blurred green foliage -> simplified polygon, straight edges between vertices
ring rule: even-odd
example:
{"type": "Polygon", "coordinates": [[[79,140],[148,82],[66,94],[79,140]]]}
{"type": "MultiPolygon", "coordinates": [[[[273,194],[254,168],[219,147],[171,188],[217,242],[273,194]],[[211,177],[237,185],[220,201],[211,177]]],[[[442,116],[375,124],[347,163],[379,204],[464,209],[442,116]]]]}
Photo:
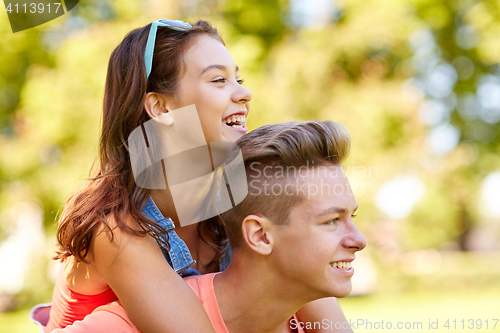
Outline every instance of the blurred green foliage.
{"type": "MultiPolygon", "coordinates": [[[[498,1],[376,0],[334,1],[332,6],[319,11],[328,11],[325,19],[314,19],[308,24],[301,24],[293,7],[301,1],[271,0],[149,1],[147,7],[140,1],[94,1],[81,2],[69,14],[39,27],[15,34],[10,33],[5,13],[0,23],[0,242],[9,237],[15,218],[5,212],[21,201],[33,202],[42,208],[44,225],[49,240],[44,251],[39,253],[37,266],[46,267],[53,252],[56,214],[67,196],[84,181],[96,156],[106,69],[109,55],[127,32],[161,17],[192,21],[201,17],[213,21],[222,33],[229,49],[239,66],[246,85],[253,93],[249,127],[298,119],[331,119],[346,124],[352,136],[352,155],[346,166],[356,170],[373,167],[374,173],[354,173],[351,178],[353,186],[361,183],[363,191],[357,195],[360,208],[357,224],[368,237],[376,261],[387,267],[396,267],[401,261],[385,262],[384,244],[376,235],[383,222],[391,219],[377,209],[374,199],[380,186],[396,175],[416,174],[426,186],[425,197],[417,203],[409,217],[401,221],[388,221],[395,227],[394,238],[400,252],[430,248],[469,250],[467,240],[474,228],[485,219],[480,201],[480,185],[485,176],[500,167],[500,141],[498,121],[494,117],[500,110],[479,105],[478,94],[485,79],[499,79],[500,43],[500,5],[498,1]],[[433,153],[429,143],[429,134],[442,124],[452,125],[460,132],[458,143],[444,153],[433,153]],[[425,121],[426,114],[422,107],[426,101],[437,101],[449,109],[437,122],[425,121]],[[441,64],[448,75],[434,90],[430,77],[441,64]],[[447,84],[451,87],[447,94],[435,95],[447,84]],[[466,96],[475,108],[465,107],[466,96]],[[455,77],[453,84],[445,80],[455,77]]],[[[18,298],[25,304],[50,299],[50,277],[40,267],[38,276],[27,277],[27,286],[18,298]]]]}

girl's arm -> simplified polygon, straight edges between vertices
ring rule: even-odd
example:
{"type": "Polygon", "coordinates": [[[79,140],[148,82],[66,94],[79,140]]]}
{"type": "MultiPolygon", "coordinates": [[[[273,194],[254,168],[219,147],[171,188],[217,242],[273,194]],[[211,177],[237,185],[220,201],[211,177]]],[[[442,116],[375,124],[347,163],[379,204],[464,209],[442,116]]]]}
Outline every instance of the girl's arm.
{"type": "Polygon", "coordinates": [[[316,326],[321,328],[317,329],[304,329],[308,333],[333,332],[351,333],[353,332],[341,309],[337,299],[333,297],[329,297],[316,300],[306,304],[297,313],[297,319],[306,326],[309,321],[314,328],[314,322],[320,322],[316,326]]]}
{"type": "MultiPolygon", "coordinates": [[[[128,315],[143,333],[163,332],[167,333],[188,332],[213,333],[215,332],[207,315],[199,300],[192,290],[168,264],[163,255],[155,239],[149,235],[142,237],[129,234],[118,228],[113,229],[113,237],[107,228],[103,228],[95,236],[90,250],[93,254],[95,264],[99,273],[113,290],[121,302],[128,315]]],[[[133,228],[138,228],[134,221],[127,221],[133,228]]]]}

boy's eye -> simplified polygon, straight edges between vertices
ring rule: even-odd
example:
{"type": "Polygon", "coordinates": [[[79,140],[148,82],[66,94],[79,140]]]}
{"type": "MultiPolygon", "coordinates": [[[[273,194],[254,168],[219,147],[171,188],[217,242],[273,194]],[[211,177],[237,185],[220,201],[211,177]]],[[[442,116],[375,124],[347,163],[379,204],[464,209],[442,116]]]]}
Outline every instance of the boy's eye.
{"type": "Polygon", "coordinates": [[[357,217],[357,214],[353,214],[352,213],[351,218],[353,218],[357,217]]]}
{"type": "Polygon", "coordinates": [[[239,78],[236,80],[238,84],[242,85],[244,81],[245,80],[239,78]]]}
{"type": "Polygon", "coordinates": [[[330,225],[335,225],[339,220],[339,218],[335,218],[335,219],[330,220],[325,223],[325,224],[330,225]]]}

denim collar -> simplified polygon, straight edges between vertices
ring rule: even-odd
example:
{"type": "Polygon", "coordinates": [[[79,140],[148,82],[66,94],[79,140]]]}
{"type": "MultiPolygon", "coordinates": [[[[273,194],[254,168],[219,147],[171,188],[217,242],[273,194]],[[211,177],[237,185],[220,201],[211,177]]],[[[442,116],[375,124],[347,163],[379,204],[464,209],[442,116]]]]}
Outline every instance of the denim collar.
{"type": "Polygon", "coordinates": [[[171,265],[176,272],[180,274],[191,266],[195,264],[195,263],[186,244],[175,232],[175,226],[172,220],[163,216],[151,197],[150,197],[142,211],[142,213],[160,225],[167,230],[168,242],[171,245],[169,250],[162,249],[164,256],[169,264],[171,265]]]}

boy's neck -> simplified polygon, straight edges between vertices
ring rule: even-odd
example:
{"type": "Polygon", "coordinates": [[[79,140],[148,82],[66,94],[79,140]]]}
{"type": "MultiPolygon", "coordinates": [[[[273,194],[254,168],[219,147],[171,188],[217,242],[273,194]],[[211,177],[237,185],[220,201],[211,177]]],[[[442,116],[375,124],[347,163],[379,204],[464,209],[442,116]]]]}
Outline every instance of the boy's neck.
{"type": "Polygon", "coordinates": [[[214,277],[214,289],[221,315],[230,333],[236,332],[241,333],[279,333],[290,332],[289,319],[305,304],[309,301],[295,296],[294,291],[289,288],[284,281],[280,281],[267,269],[261,265],[253,265],[250,260],[235,260],[234,256],[231,264],[226,270],[214,277]]]}

